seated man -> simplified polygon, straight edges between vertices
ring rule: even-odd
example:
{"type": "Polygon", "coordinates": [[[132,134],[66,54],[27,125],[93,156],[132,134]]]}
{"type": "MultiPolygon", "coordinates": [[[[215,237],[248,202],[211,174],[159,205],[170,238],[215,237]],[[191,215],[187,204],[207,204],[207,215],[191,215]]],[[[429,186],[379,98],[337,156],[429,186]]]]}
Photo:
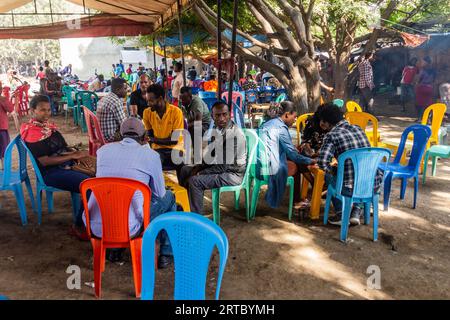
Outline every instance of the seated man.
{"type": "Polygon", "coordinates": [[[215,127],[212,134],[214,141],[208,145],[205,154],[213,156],[213,159],[204,159],[204,164],[192,166],[184,166],[181,171],[180,178],[180,184],[188,189],[191,211],[196,213],[203,214],[203,199],[204,191],[225,186],[237,185],[241,184],[246,170],[247,156],[246,140],[242,129],[232,122],[228,106],[222,101],[218,101],[212,107],[212,111],[215,127]],[[234,154],[230,155],[231,151],[234,154]]]}
{"type": "Polygon", "coordinates": [[[121,140],[119,129],[122,123],[126,118],[123,105],[124,101],[123,100],[127,92],[127,84],[125,80],[120,78],[114,78],[111,83],[111,92],[99,101],[97,109],[97,115],[103,135],[107,143],[121,140]]]}
{"type": "Polygon", "coordinates": [[[140,88],[130,94],[130,110],[132,115],[138,115],[142,119],[144,111],[148,106],[146,95],[146,91],[149,85],[153,84],[148,74],[143,73],[139,79],[140,88]]]}
{"type": "MultiPolygon", "coordinates": [[[[343,153],[347,151],[360,148],[371,147],[370,143],[365,133],[359,126],[351,125],[344,118],[340,108],[330,103],[323,106],[319,114],[320,126],[324,131],[328,132],[324,138],[317,162],[318,166],[326,172],[325,179],[327,185],[331,184],[335,185],[336,181],[337,167],[331,163],[333,158],[337,159],[343,153]]],[[[350,160],[345,162],[344,171],[344,179],[343,183],[342,194],[351,197],[353,190],[354,170],[350,160]]],[[[341,225],[342,207],[342,203],[338,198],[333,198],[332,200],[336,215],[329,219],[330,224],[341,225]]],[[[350,218],[350,225],[359,225],[362,208],[362,204],[354,204],[350,218]]],[[[382,172],[378,169],[374,187],[375,192],[379,192],[380,187],[382,180],[382,172]]]]}
{"type": "MultiPolygon", "coordinates": [[[[139,119],[132,117],[125,120],[120,127],[120,132],[123,137],[123,141],[104,145],[97,152],[97,177],[117,177],[133,179],[149,185],[151,192],[151,206],[150,211],[152,220],[161,214],[172,211],[176,211],[175,198],[173,193],[165,189],[164,179],[158,153],[148,147],[148,138],[144,127],[142,123],[139,119]]],[[[143,232],[143,195],[139,192],[133,196],[132,203],[130,207],[129,226],[130,237],[135,237],[139,235],[143,232]]],[[[94,196],[92,196],[89,201],[90,224],[92,233],[98,237],[102,237],[102,219],[94,196]]],[[[160,245],[160,252],[159,267],[164,267],[170,263],[172,254],[171,246],[166,233],[162,232],[159,237],[160,245]]],[[[120,253],[122,250],[111,251],[110,260],[116,260],[120,259],[120,253]]],[[[83,216],[84,223],[86,218],[83,216]]]]}
{"type": "Polygon", "coordinates": [[[101,74],[89,85],[88,90],[91,91],[96,92],[104,88],[105,87],[104,82],[104,76],[101,74]]]}
{"type": "Polygon", "coordinates": [[[193,138],[194,122],[201,122],[202,136],[206,130],[208,130],[211,120],[210,112],[205,102],[198,96],[193,96],[191,87],[182,87],[180,91],[181,93],[180,97],[183,108],[184,106],[185,115],[187,119],[188,123],[188,128],[189,132],[193,138]]]}
{"type": "Polygon", "coordinates": [[[178,177],[182,164],[175,164],[172,158],[172,150],[178,150],[178,156],[182,157],[183,153],[183,138],[181,133],[178,140],[172,140],[172,135],[176,130],[184,131],[184,121],[183,114],[181,109],[165,101],[165,93],[163,87],[157,84],[152,84],[147,89],[147,101],[150,108],[145,109],[143,115],[143,122],[149,135],[151,147],[160,154],[163,170],[176,170],[178,177]]]}

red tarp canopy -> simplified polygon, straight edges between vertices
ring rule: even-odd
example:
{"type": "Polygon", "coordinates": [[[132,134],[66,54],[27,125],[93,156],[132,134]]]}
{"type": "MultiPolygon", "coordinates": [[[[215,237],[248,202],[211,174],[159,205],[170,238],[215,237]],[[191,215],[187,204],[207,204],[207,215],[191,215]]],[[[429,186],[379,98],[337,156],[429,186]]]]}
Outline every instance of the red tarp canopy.
{"type": "Polygon", "coordinates": [[[0,29],[0,39],[50,39],[71,38],[94,37],[119,36],[135,36],[149,34],[153,33],[153,26],[150,24],[130,20],[117,16],[103,14],[70,21],[59,22],[52,24],[40,25],[24,27],[4,29],[0,29]]]}

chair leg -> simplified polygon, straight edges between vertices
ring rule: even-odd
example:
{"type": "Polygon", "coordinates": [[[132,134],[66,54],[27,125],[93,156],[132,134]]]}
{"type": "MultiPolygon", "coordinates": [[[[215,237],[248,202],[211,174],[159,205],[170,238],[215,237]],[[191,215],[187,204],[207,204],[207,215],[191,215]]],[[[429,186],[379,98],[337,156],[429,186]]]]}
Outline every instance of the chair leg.
{"type": "Polygon", "coordinates": [[[37,209],[38,219],[38,223],[40,226],[42,219],[42,189],[41,191],[38,187],[37,192],[37,209]]]}
{"type": "Polygon", "coordinates": [[[17,202],[19,209],[20,216],[22,224],[24,227],[27,223],[27,215],[26,210],[24,197],[23,190],[21,184],[16,184],[18,185],[14,185],[14,192],[17,202]]]}
{"type": "Polygon", "coordinates": [[[247,185],[245,189],[244,188],[245,194],[245,198],[246,216],[247,221],[248,223],[251,219],[251,214],[250,197],[250,185],[247,185]]]}
{"type": "Polygon", "coordinates": [[[413,205],[413,209],[416,209],[417,198],[418,192],[418,177],[416,177],[418,176],[414,177],[414,196],[413,205]]]}
{"type": "Polygon", "coordinates": [[[294,194],[294,181],[293,177],[288,177],[289,193],[289,205],[288,218],[290,222],[292,219],[293,210],[294,194]]]}
{"type": "Polygon", "coordinates": [[[73,222],[75,223],[80,210],[81,201],[80,194],[78,193],[71,193],[72,211],[73,222]]]}
{"type": "Polygon", "coordinates": [[[427,167],[429,159],[429,155],[430,156],[428,151],[427,151],[424,159],[423,170],[423,174],[422,183],[425,184],[427,167]]]}
{"type": "Polygon", "coordinates": [[[254,179],[254,184],[252,192],[251,211],[251,218],[254,219],[256,214],[257,205],[258,203],[261,185],[260,181],[256,179],[254,179]]]}
{"type": "Polygon", "coordinates": [[[29,178],[27,177],[25,180],[26,187],[30,198],[32,207],[34,212],[36,212],[36,205],[32,189],[31,183],[29,178]]]}
{"type": "Polygon", "coordinates": [[[132,261],[133,275],[135,290],[136,299],[141,297],[141,292],[142,264],[142,259],[141,252],[142,242],[142,238],[137,238],[131,241],[130,242],[130,249],[132,261]]]}
{"type": "Polygon", "coordinates": [[[46,191],[46,197],[48,208],[48,213],[52,213],[54,208],[53,201],[53,192],[49,191],[46,191]]]}
{"type": "Polygon", "coordinates": [[[352,209],[352,198],[344,197],[343,198],[342,204],[343,206],[342,211],[341,224],[340,241],[345,242],[347,241],[348,231],[349,221],[350,217],[350,213],[352,209]]]}
{"type": "Polygon", "coordinates": [[[389,173],[386,178],[384,184],[384,200],[383,198],[384,206],[384,211],[387,211],[389,206],[389,201],[391,189],[392,181],[392,173],[389,173]]]}
{"type": "Polygon", "coordinates": [[[219,189],[213,189],[212,192],[212,197],[213,215],[213,221],[218,225],[220,225],[220,193],[219,189]]]}
{"type": "Polygon", "coordinates": [[[323,220],[324,225],[326,225],[328,223],[328,219],[330,207],[331,205],[332,193],[328,189],[326,200],[324,211],[324,215],[323,220]]]}
{"type": "Polygon", "coordinates": [[[370,223],[370,215],[371,203],[369,202],[365,202],[364,205],[364,223],[365,225],[369,225],[370,223]]]}
{"type": "Polygon", "coordinates": [[[92,244],[93,244],[94,258],[94,277],[95,295],[98,299],[99,298],[101,297],[101,289],[102,267],[104,263],[104,261],[102,261],[102,257],[104,257],[104,253],[102,252],[106,250],[107,249],[102,246],[102,241],[98,240],[94,240],[92,244]]]}
{"type": "Polygon", "coordinates": [[[434,177],[436,174],[437,161],[438,157],[437,156],[433,156],[432,159],[432,176],[434,177]]]}
{"type": "Polygon", "coordinates": [[[400,200],[401,199],[403,200],[405,198],[405,194],[407,186],[407,180],[409,179],[405,178],[402,178],[401,181],[400,200]]]}
{"type": "Polygon", "coordinates": [[[376,194],[373,198],[373,241],[377,241],[378,239],[378,210],[379,196],[377,195],[376,194]]]}
{"type": "Polygon", "coordinates": [[[240,194],[241,190],[238,190],[234,192],[235,194],[235,204],[234,206],[236,211],[240,209],[239,208],[240,194]]]}

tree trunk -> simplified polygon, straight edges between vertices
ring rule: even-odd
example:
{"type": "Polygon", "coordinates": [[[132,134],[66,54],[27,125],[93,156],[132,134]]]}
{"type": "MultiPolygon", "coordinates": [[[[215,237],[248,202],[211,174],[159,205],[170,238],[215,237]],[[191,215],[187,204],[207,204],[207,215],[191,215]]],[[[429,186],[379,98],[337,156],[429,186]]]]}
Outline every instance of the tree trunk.
{"type": "Polygon", "coordinates": [[[334,98],[341,99],[346,99],[346,92],[348,76],[348,64],[347,62],[343,63],[342,61],[339,61],[335,63],[334,62],[333,69],[334,87],[335,91],[334,98]]]}

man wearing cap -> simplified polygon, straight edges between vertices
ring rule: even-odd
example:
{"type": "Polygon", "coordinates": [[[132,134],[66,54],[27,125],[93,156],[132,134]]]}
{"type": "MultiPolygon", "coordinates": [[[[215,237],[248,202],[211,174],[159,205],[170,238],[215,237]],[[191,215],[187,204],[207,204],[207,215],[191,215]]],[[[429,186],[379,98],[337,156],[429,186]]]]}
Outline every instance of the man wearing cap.
{"type": "MultiPolygon", "coordinates": [[[[165,189],[163,173],[159,154],[148,146],[148,137],[142,121],[135,117],[130,117],[125,120],[120,127],[120,132],[123,138],[122,141],[107,144],[101,147],[97,152],[97,170],[96,177],[114,177],[134,179],[146,184],[150,187],[152,193],[151,202],[151,220],[166,212],[176,211],[176,207],[174,194],[170,191],[165,189]]],[[[141,193],[136,193],[133,197],[131,207],[130,205],[129,226],[130,237],[135,237],[139,235],[143,232],[143,214],[142,210],[143,202],[143,198],[141,193]]],[[[172,261],[172,251],[169,240],[166,233],[162,232],[159,237],[160,249],[159,268],[166,268],[172,261]]],[[[101,237],[102,233],[102,223],[100,213],[95,201],[95,197],[93,195],[89,201],[89,205],[91,224],[91,231],[96,237],[101,237]]],[[[109,259],[115,261],[119,260],[123,250],[118,249],[110,252],[109,259]]]]}

